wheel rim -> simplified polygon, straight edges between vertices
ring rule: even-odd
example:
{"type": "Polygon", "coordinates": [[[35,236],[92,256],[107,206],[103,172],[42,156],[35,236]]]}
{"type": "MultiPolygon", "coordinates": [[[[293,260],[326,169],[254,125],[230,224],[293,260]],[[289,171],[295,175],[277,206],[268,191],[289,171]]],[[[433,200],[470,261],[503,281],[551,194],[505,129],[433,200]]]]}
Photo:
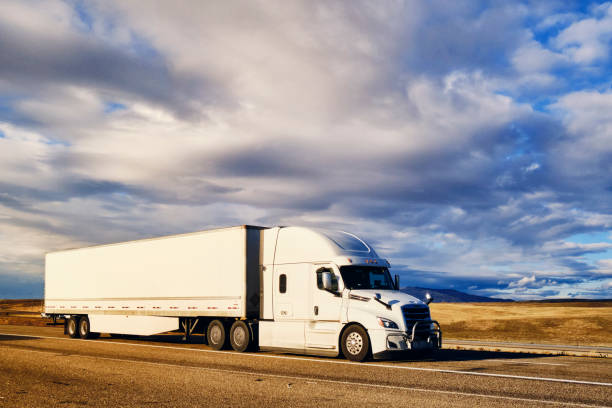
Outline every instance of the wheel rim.
{"type": "Polygon", "coordinates": [[[210,331],[210,337],[213,343],[218,343],[220,342],[222,333],[221,334],[221,329],[220,327],[215,325],[215,326],[212,327],[210,331]]]}
{"type": "Polygon", "coordinates": [[[349,353],[353,355],[357,355],[362,351],[363,347],[363,338],[359,333],[355,332],[351,332],[347,337],[346,342],[346,347],[349,353]]]}
{"type": "Polygon", "coordinates": [[[84,336],[87,334],[87,322],[85,320],[81,320],[80,325],[80,333],[83,337],[84,336]]]}
{"type": "Polygon", "coordinates": [[[245,342],[246,338],[246,334],[243,327],[235,327],[234,332],[233,339],[235,344],[241,347],[245,342]]]}
{"type": "Polygon", "coordinates": [[[70,320],[69,322],[68,329],[69,333],[71,334],[76,333],[76,322],[74,320],[70,320]]]}

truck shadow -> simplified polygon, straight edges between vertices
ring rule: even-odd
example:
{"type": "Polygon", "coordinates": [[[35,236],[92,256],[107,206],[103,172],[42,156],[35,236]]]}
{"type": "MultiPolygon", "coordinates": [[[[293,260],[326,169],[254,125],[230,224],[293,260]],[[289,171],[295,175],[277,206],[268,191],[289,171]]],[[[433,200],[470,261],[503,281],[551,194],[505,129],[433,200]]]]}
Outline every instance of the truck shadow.
{"type": "MultiPolygon", "coordinates": [[[[109,336],[103,335],[103,340],[134,340],[152,343],[184,344],[188,343],[184,339],[184,335],[182,334],[170,333],[172,334],[163,334],[147,336],[129,335],[119,335],[109,336]]],[[[199,334],[191,334],[189,344],[206,344],[206,340],[204,335],[199,334]]]]}
{"type": "Polygon", "coordinates": [[[492,359],[501,360],[509,360],[531,358],[555,357],[555,355],[539,354],[534,353],[518,352],[489,351],[477,350],[465,350],[443,349],[431,354],[423,354],[412,352],[403,353],[392,360],[375,360],[378,361],[408,362],[448,362],[469,361],[488,360],[492,359]]]}
{"type": "MultiPolygon", "coordinates": [[[[495,359],[502,360],[515,360],[529,358],[534,358],[555,357],[555,355],[551,355],[521,352],[509,352],[495,351],[443,349],[431,354],[426,354],[408,351],[403,353],[397,353],[393,359],[369,360],[376,362],[447,362],[474,361],[495,359]]],[[[129,340],[145,341],[149,343],[168,344],[185,344],[182,334],[177,334],[176,333],[143,337],[139,336],[121,336],[122,339],[129,340]]],[[[189,344],[199,344],[208,349],[204,336],[200,334],[196,334],[191,336],[189,344]]],[[[319,357],[307,356],[310,358],[334,359],[332,357],[319,357]]],[[[263,351],[259,351],[256,353],[275,354],[271,352],[263,351]]],[[[286,355],[306,356],[306,355],[296,353],[286,355]]],[[[335,357],[338,359],[343,359],[343,357],[335,357]]],[[[105,340],[111,340],[106,337],[105,340]]]]}
{"type": "MultiPolygon", "coordinates": [[[[397,353],[393,359],[370,360],[370,362],[390,363],[423,362],[451,362],[470,361],[493,360],[514,360],[530,358],[535,358],[556,357],[552,355],[518,352],[487,351],[479,350],[465,350],[443,349],[431,354],[426,354],[411,352],[397,353]]],[[[123,340],[170,345],[177,344],[185,344],[182,334],[168,334],[149,336],[138,336],[126,335],[113,338],[106,335],[101,338],[106,341],[115,341],[120,342],[123,340]]],[[[18,335],[0,334],[0,341],[11,341],[41,339],[35,335],[18,335]]],[[[192,335],[189,344],[200,345],[207,349],[204,335],[198,335],[192,335]]],[[[310,358],[335,359],[332,357],[319,357],[307,356],[310,358]]],[[[256,353],[275,354],[270,352],[259,351],[256,353]]],[[[290,355],[302,356],[297,353],[290,355]]],[[[341,357],[336,357],[336,359],[344,359],[341,357]]],[[[94,342],[97,340],[90,340],[94,342]]]]}
{"type": "Polygon", "coordinates": [[[35,335],[18,335],[20,336],[14,335],[4,334],[0,334],[0,341],[11,341],[26,340],[41,339],[35,335]]]}

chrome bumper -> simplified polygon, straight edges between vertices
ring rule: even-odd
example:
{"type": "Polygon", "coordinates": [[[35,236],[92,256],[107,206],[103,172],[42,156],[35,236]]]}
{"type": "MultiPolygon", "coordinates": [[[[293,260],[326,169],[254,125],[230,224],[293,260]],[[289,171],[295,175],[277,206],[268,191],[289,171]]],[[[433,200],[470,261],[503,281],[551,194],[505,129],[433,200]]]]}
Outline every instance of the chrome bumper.
{"type": "Polygon", "coordinates": [[[442,333],[439,322],[432,320],[428,320],[426,321],[416,321],[409,331],[401,333],[401,332],[390,334],[387,337],[387,350],[390,351],[415,350],[434,350],[442,348],[442,333]],[[425,336],[420,332],[417,338],[417,328],[424,325],[428,325],[428,334],[425,336]]]}

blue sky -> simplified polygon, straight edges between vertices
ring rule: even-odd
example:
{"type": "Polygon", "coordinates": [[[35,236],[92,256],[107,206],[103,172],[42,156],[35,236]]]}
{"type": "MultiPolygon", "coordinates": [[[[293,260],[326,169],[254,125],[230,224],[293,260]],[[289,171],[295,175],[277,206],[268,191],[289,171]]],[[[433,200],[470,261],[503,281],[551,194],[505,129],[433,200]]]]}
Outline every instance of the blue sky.
{"type": "Polygon", "coordinates": [[[187,2],[135,1],[7,1],[0,2],[0,297],[41,297],[44,253],[60,249],[239,224],[316,226],[348,230],[365,238],[389,259],[405,285],[458,289],[480,295],[526,299],[569,297],[612,298],[612,3],[552,1],[514,2],[443,1],[353,2],[273,1],[187,2]]]}

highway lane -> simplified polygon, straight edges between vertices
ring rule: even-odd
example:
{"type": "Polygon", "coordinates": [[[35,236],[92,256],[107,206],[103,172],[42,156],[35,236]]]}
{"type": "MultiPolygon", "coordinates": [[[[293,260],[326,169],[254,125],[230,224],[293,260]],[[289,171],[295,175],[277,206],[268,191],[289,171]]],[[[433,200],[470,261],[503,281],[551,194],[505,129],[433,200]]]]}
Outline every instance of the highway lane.
{"type": "Polygon", "coordinates": [[[216,352],[201,344],[182,344],[177,336],[158,336],[152,341],[101,338],[97,340],[75,340],[66,338],[59,327],[0,326],[0,406],[38,406],[51,404],[61,406],[98,406],[109,405],[132,406],[158,405],[165,406],[185,406],[229,404],[236,406],[345,406],[381,404],[438,406],[612,406],[612,360],[578,357],[545,357],[538,355],[450,350],[443,350],[433,359],[408,358],[402,361],[353,363],[340,359],[321,358],[263,353],[216,352]]]}

